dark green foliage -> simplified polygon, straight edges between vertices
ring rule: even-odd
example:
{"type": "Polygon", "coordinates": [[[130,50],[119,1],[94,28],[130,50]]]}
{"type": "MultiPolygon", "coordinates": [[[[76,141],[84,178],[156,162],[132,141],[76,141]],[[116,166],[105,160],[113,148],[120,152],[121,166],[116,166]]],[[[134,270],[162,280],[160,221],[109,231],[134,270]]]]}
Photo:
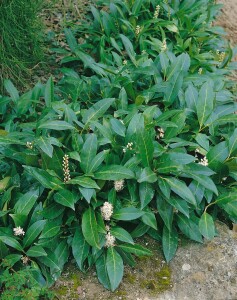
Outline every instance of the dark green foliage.
{"type": "Polygon", "coordinates": [[[1,64],[0,73],[0,92],[3,88],[3,78],[11,78],[20,88],[29,75],[30,68],[31,68],[42,59],[43,52],[42,49],[42,23],[39,17],[39,13],[41,10],[44,1],[34,0],[36,1],[18,0],[2,0],[0,3],[0,66],[1,64]]]}
{"type": "Polygon", "coordinates": [[[122,279],[124,263],[134,266],[134,256],[152,255],[150,251],[133,240],[146,234],[161,242],[166,261],[170,261],[175,254],[180,233],[197,242],[213,238],[216,233],[214,220],[223,213],[233,222],[237,221],[236,174],[237,134],[236,127],[237,119],[233,83],[225,77],[236,65],[230,62],[233,53],[219,34],[220,29],[210,26],[218,7],[208,0],[194,1],[169,1],[110,1],[110,14],[92,7],[94,21],[81,31],[85,33],[85,44],[79,44],[70,29],[64,30],[71,50],[62,61],[63,79],[55,86],[51,77],[45,85],[39,83],[31,90],[21,96],[10,80],[4,83],[9,96],[0,97],[0,156],[1,188],[0,203],[0,253],[3,257],[10,253],[23,254],[30,257],[30,265],[40,271],[49,286],[59,277],[71,253],[83,272],[95,264],[99,280],[108,289],[116,289],[122,279]],[[136,34],[138,20],[142,22],[140,26],[148,26],[149,35],[136,34]],[[121,26],[115,30],[111,19],[113,14],[119,14],[118,20],[121,26]],[[160,19],[153,18],[155,8],[160,3],[160,19]],[[14,228],[20,227],[25,231],[25,236],[14,234],[14,228]],[[92,51],[98,46],[98,38],[101,42],[99,54],[92,51]],[[126,32],[122,27],[123,23],[130,29],[126,32]],[[192,11],[194,15],[191,19],[187,17],[192,11]],[[76,72],[78,65],[81,72],[76,72]],[[224,54],[220,55],[219,48],[224,54]]]}

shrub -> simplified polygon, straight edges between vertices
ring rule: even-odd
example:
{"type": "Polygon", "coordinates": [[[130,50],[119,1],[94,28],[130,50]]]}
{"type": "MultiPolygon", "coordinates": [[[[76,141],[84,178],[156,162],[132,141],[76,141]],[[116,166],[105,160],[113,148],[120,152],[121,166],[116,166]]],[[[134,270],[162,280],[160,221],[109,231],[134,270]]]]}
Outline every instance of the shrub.
{"type": "Polygon", "coordinates": [[[1,69],[0,82],[0,91],[2,91],[3,85],[3,78],[11,78],[20,88],[24,82],[25,84],[25,78],[29,76],[30,68],[40,61],[42,57],[42,35],[40,34],[42,25],[38,15],[42,7],[43,1],[35,0],[37,1],[9,0],[3,0],[0,4],[0,36],[1,40],[0,47],[1,69]]]}
{"type": "Polygon", "coordinates": [[[197,242],[213,238],[216,234],[214,220],[223,215],[234,222],[237,218],[236,209],[236,155],[237,151],[236,104],[233,99],[233,84],[225,76],[234,66],[231,61],[231,49],[223,42],[218,33],[220,29],[210,25],[218,8],[213,2],[203,0],[199,6],[195,1],[176,1],[169,5],[167,1],[137,1],[133,2],[110,1],[111,14],[119,14],[118,20],[136,31],[137,25],[136,20],[144,20],[140,27],[147,25],[151,35],[145,35],[146,49],[141,49],[141,40],[129,31],[128,38],[124,33],[114,32],[114,41],[105,30],[111,26],[110,14],[91,8],[97,22],[83,29],[86,35],[90,32],[90,39],[79,45],[69,29],[65,31],[71,51],[62,60],[64,77],[55,87],[51,77],[46,85],[38,84],[31,90],[21,96],[10,81],[4,82],[10,97],[0,97],[1,109],[0,153],[1,187],[0,252],[3,257],[11,253],[20,253],[30,258],[29,264],[41,272],[50,286],[60,275],[64,265],[72,254],[82,272],[95,265],[99,281],[108,289],[115,290],[122,279],[124,263],[135,266],[134,256],[152,255],[151,251],[138,244],[135,239],[146,234],[161,242],[166,260],[170,261],[175,254],[178,244],[178,234],[183,234],[197,242]],[[96,46],[96,36],[100,36],[102,50],[98,56],[93,50],[96,46]],[[161,20],[152,17],[157,9],[155,5],[160,5],[161,20]],[[192,21],[185,17],[194,12],[192,21]],[[79,65],[82,74],[75,71],[79,65]],[[75,70],[67,68],[73,64],[75,70]]]}

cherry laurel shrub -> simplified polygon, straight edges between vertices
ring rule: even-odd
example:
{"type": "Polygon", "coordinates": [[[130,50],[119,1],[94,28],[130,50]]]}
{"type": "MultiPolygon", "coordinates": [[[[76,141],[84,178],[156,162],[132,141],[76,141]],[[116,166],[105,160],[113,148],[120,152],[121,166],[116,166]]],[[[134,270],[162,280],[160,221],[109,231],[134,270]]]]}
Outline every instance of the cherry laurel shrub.
{"type": "Polygon", "coordinates": [[[1,157],[0,166],[1,177],[0,186],[0,254],[2,259],[14,255],[20,255],[19,267],[31,266],[38,281],[49,286],[59,277],[66,262],[73,257],[81,271],[85,271],[95,264],[99,281],[108,289],[114,291],[122,280],[124,264],[135,265],[134,256],[152,255],[151,251],[138,244],[137,238],[147,234],[161,243],[165,258],[169,262],[175,254],[178,244],[178,235],[183,234],[192,240],[202,243],[203,238],[211,239],[217,234],[214,221],[220,217],[233,222],[237,221],[237,191],[236,187],[237,171],[236,156],[237,152],[236,105],[234,101],[235,85],[226,76],[236,65],[230,62],[233,52],[219,34],[223,31],[211,24],[219,8],[213,1],[177,1],[113,1],[101,3],[105,8],[93,7],[90,22],[73,32],[66,28],[65,33],[71,51],[64,51],[61,81],[55,85],[51,77],[45,85],[37,83],[34,88],[21,96],[10,80],[4,82],[9,96],[0,96],[0,153],[1,157]],[[84,43],[78,45],[76,35],[84,34],[84,43]]]}

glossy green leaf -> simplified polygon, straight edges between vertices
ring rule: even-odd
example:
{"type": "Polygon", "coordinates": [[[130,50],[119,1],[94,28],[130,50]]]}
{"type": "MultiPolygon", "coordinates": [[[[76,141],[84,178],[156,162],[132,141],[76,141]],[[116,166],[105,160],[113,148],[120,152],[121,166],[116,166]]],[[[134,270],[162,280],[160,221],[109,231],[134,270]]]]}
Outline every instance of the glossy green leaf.
{"type": "Polygon", "coordinates": [[[178,235],[177,231],[173,228],[172,228],[171,232],[165,225],[163,229],[162,242],[162,247],[166,261],[169,262],[174,256],[176,252],[178,245],[178,235]]]}
{"type": "Polygon", "coordinates": [[[120,165],[107,165],[109,166],[104,166],[99,169],[94,175],[95,179],[108,180],[114,180],[127,179],[131,179],[135,177],[134,173],[132,171],[125,167],[120,165]]]}
{"type": "Polygon", "coordinates": [[[31,191],[30,191],[19,198],[14,207],[14,209],[17,214],[21,214],[28,215],[31,210],[36,202],[36,201],[38,197],[38,190],[33,190],[31,191]]]}
{"type": "Polygon", "coordinates": [[[180,229],[186,236],[195,241],[202,243],[202,236],[199,230],[199,228],[197,224],[193,222],[190,218],[188,218],[183,215],[178,214],[177,217],[177,223],[180,229]]]}
{"type": "Polygon", "coordinates": [[[32,244],[42,231],[46,223],[46,220],[39,220],[32,224],[27,230],[23,240],[23,247],[26,248],[30,246],[32,244]]]}
{"type": "Polygon", "coordinates": [[[75,177],[66,183],[70,185],[71,184],[75,185],[76,184],[83,187],[93,189],[100,189],[100,188],[94,180],[89,177],[85,176],[77,176],[79,177],[75,177]]]}
{"type": "Polygon", "coordinates": [[[214,238],[215,234],[215,225],[212,216],[205,212],[204,212],[201,217],[199,221],[199,229],[201,233],[206,239],[210,239],[214,238]]]}
{"type": "Polygon", "coordinates": [[[128,220],[132,220],[136,219],[140,217],[144,214],[144,212],[134,207],[128,206],[130,207],[122,208],[117,210],[113,213],[112,217],[117,220],[121,220],[125,221],[128,220]]]}
{"type": "Polygon", "coordinates": [[[171,190],[185,200],[190,203],[196,206],[196,200],[191,191],[186,185],[184,182],[177,179],[173,177],[165,178],[164,178],[170,186],[171,190]]]}
{"type": "Polygon", "coordinates": [[[75,200],[76,200],[74,195],[73,194],[73,193],[68,190],[61,190],[54,195],[54,200],[58,203],[62,205],[70,208],[74,210],[75,210],[75,200]]]}
{"type": "Polygon", "coordinates": [[[111,290],[114,291],[119,285],[122,279],[124,270],[123,261],[121,257],[118,253],[113,247],[109,247],[107,251],[106,263],[106,267],[110,283],[111,290]]]}
{"type": "Polygon", "coordinates": [[[45,88],[45,101],[46,107],[51,107],[51,103],[53,102],[54,98],[54,85],[52,76],[51,75],[47,82],[45,88]]]}
{"type": "Polygon", "coordinates": [[[144,131],[140,130],[137,134],[137,145],[140,157],[145,168],[151,166],[151,164],[153,157],[154,149],[153,142],[150,135],[147,131],[143,130],[144,131]]]}
{"type": "Polygon", "coordinates": [[[110,279],[109,279],[107,270],[106,265],[106,255],[104,253],[96,260],[95,264],[96,268],[96,270],[99,282],[107,289],[110,289],[110,279]]]}
{"type": "Polygon", "coordinates": [[[149,256],[153,255],[152,251],[151,251],[144,247],[140,245],[136,244],[132,245],[133,244],[122,244],[117,247],[121,248],[123,251],[134,254],[137,256],[149,256]]]}
{"type": "Polygon", "coordinates": [[[19,251],[23,251],[23,249],[19,242],[15,239],[11,237],[0,235],[0,241],[1,241],[5,244],[19,251]]]}
{"type": "Polygon", "coordinates": [[[115,99],[113,98],[106,98],[108,99],[104,99],[97,102],[92,106],[88,109],[84,115],[82,120],[85,125],[86,126],[93,121],[94,121],[103,116],[104,114],[113,103],[114,103],[115,99]]]}
{"type": "Polygon", "coordinates": [[[127,243],[134,244],[134,242],[132,236],[124,229],[120,227],[112,227],[110,231],[111,231],[111,233],[115,238],[119,240],[127,243]]]}
{"type": "Polygon", "coordinates": [[[149,168],[151,167],[148,167],[144,168],[141,172],[139,177],[137,181],[140,183],[144,182],[153,183],[157,181],[157,175],[149,168]]]}
{"type": "Polygon", "coordinates": [[[36,257],[47,256],[47,254],[43,247],[39,246],[32,246],[26,253],[27,256],[32,257],[36,257]]]}
{"type": "Polygon", "coordinates": [[[141,218],[143,223],[144,223],[149,226],[155,229],[156,231],[157,227],[157,223],[155,215],[153,212],[145,212],[142,216],[141,218]]]}
{"type": "Polygon", "coordinates": [[[83,271],[85,270],[84,265],[84,263],[89,253],[90,246],[89,245],[86,241],[83,235],[81,228],[77,228],[77,229],[74,235],[72,243],[72,250],[73,256],[75,259],[79,268],[83,271]]]}
{"type": "Polygon", "coordinates": [[[187,217],[189,218],[189,208],[188,203],[184,200],[180,198],[174,197],[169,197],[171,198],[166,198],[166,201],[175,208],[182,213],[187,217]]]}
{"type": "Polygon", "coordinates": [[[108,151],[104,150],[99,153],[93,158],[92,159],[90,162],[87,172],[90,174],[90,173],[94,173],[99,167],[105,159],[108,153],[108,151]]]}
{"type": "Polygon", "coordinates": [[[85,173],[88,173],[90,164],[91,164],[92,158],[93,160],[96,155],[97,151],[97,138],[95,134],[89,134],[86,139],[82,149],[81,152],[81,157],[83,157],[82,161],[80,165],[82,169],[85,173]]]}
{"type": "Polygon", "coordinates": [[[45,225],[39,238],[41,239],[52,238],[56,236],[60,231],[61,223],[59,220],[47,220],[45,225]]]}
{"type": "Polygon", "coordinates": [[[148,205],[150,203],[154,196],[155,192],[153,187],[152,184],[151,184],[147,182],[141,182],[139,186],[139,194],[141,205],[141,209],[142,209],[148,205]]]}
{"type": "Polygon", "coordinates": [[[113,130],[116,134],[120,136],[125,137],[125,132],[126,128],[124,124],[119,120],[114,118],[110,119],[110,122],[113,130]]]}
{"type": "Polygon", "coordinates": [[[98,228],[96,219],[94,211],[92,208],[88,208],[84,213],[82,217],[82,231],[85,239],[88,244],[99,249],[100,249],[99,242],[98,228]]]}
{"type": "Polygon", "coordinates": [[[62,240],[57,246],[54,252],[54,253],[57,258],[58,262],[58,264],[61,270],[62,270],[65,264],[68,260],[69,256],[69,248],[68,244],[66,240],[62,240]]]}
{"type": "Polygon", "coordinates": [[[75,127],[68,123],[64,121],[53,120],[51,121],[46,121],[42,123],[39,127],[41,129],[48,129],[60,131],[63,130],[71,130],[75,129],[75,127]]]}
{"type": "Polygon", "coordinates": [[[213,87],[212,83],[208,82],[207,82],[203,84],[199,93],[199,95],[197,105],[197,115],[200,126],[201,128],[212,112],[213,110],[213,106],[215,94],[214,95],[213,87]]]}

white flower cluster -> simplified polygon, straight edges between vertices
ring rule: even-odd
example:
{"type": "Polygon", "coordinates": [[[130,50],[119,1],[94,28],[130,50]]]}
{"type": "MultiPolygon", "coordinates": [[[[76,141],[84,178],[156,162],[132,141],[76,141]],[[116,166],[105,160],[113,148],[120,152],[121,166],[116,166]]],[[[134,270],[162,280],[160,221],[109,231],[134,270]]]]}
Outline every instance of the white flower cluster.
{"type": "Polygon", "coordinates": [[[121,192],[119,191],[123,190],[124,186],[124,180],[122,179],[120,180],[118,180],[114,181],[114,187],[117,192],[121,192]]]}
{"type": "Polygon", "coordinates": [[[216,53],[218,57],[218,60],[220,63],[223,62],[223,61],[225,57],[225,52],[221,52],[218,50],[217,49],[216,53]]]}
{"type": "Polygon", "coordinates": [[[31,142],[26,142],[26,147],[30,149],[33,149],[33,143],[31,142]]]}
{"type": "Polygon", "coordinates": [[[116,240],[114,236],[109,232],[108,231],[105,237],[106,239],[105,247],[114,247],[115,245],[115,240],[116,240]]]}
{"type": "Polygon", "coordinates": [[[158,130],[157,139],[165,138],[164,137],[164,130],[165,129],[161,128],[156,129],[158,130]]]}
{"type": "Polygon", "coordinates": [[[123,65],[127,65],[127,61],[126,58],[123,62],[123,65]]]}
{"type": "Polygon", "coordinates": [[[160,9],[160,5],[157,5],[154,13],[154,17],[153,18],[157,19],[159,15],[160,9]]]}
{"type": "Polygon", "coordinates": [[[141,54],[143,55],[147,54],[146,50],[142,50],[141,54]]]}
{"type": "Polygon", "coordinates": [[[23,231],[23,227],[22,229],[20,226],[13,229],[13,231],[15,236],[22,236],[20,235],[24,236],[25,234],[24,229],[23,231]]]}
{"type": "Polygon", "coordinates": [[[70,175],[69,162],[69,156],[65,154],[63,158],[63,163],[62,163],[64,175],[64,180],[65,184],[67,182],[71,179],[70,175]]]}
{"type": "Polygon", "coordinates": [[[200,76],[202,74],[203,70],[202,68],[199,68],[198,73],[200,76]]]}
{"type": "Polygon", "coordinates": [[[205,155],[199,162],[199,164],[203,165],[204,166],[208,166],[208,160],[205,155]]]}
{"type": "Polygon", "coordinates": [[[167,46],[166,39],[164,39],[162,43],[161,50],[161,52],[165,52],[167,50],[167,46]]]}
{"type": "Polygon", "coordinates": [[[135,30],[135,34],[138,35],[139,35],[141,31],[141,27],[138,25],[137,25],[135,30]]]}
{"type": "Polygon", "coordinates": [[[28,264],[29,260],[30,260],[29,257],[25,256],[23,256],[22,255],[21,260],[24,265],[28,264]]]}
{"type": "Polygon", "coordinates": [[[127,147],[123,148],[123,152],[126,153],[127,150],[133,150],[132,145],[133,147],[133,142],[129,142],[126,146],[127,147]]]}
{"type": "Polygon", "coordinates": [[[109,221],[113,213],[113,206],[112,204],[108,202],[104,202],[103,206],[101,208],[101,213],[104,220],[109,221]]]}

